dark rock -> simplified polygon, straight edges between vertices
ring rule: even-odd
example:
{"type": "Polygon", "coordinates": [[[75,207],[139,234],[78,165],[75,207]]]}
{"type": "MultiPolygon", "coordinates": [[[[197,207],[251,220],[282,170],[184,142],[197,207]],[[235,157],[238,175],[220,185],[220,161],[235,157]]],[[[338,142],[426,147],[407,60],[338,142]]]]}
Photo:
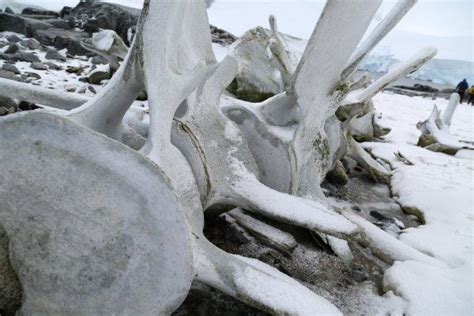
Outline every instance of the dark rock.
{"type": "Polygon", "coordinates": [[[10,34],[12,35],[9,35],[5,38],[11,43],[17,43],[21,41],[21,38],[14,34],[10,34]]]}
{"type": "Polygon", "coordinates": [[[23,76],[26,78],[24,79],[31,78],[32,78],[36,80],[39,79],[41,79],[41,76],[39,74],[32,72],[26,72],[23,76]]]}
{"type": "Polygon", "coordinates": [[[24,8],[21,14],[24,15],[25,15],[36,16],[34,15],[44,16],[59,17],[59,13],[54,11],[44,10],[33,8],[24,8]]]}
{"type": "Polygon", "coordinates": [[[59,28],[50,28],[45,30],[40,30],[35,32],[34,36],[38,41],[44,45],[53,46],[59,50],[66,48],[69,54],[74,55],[85,55],[89,52],[80,45],[80,41],[88,37],[87,33],[81,31],[73,30],[67,30],[59,28]]]}
{"type": "Polygon", "coordinates": [[[74,27],[73,23],[71,26],[71,23],[68,21],[61,19],[48,19],[43,21],[51,24],[56,28],[58,28],[68,30],[72,29],[74,27]]]}
{"type": "Polygon", "coordinates": [[[100,31],[100,28],[98,24],[98,20],[96,19],[91,19],[87,21],[83,26],[84,31],[91,35],[94,33],[95,33],[100,31]]]}
{"type": "Polygon", "coordinates": [[[7,63],[5,63],[4,65],[3,63],[2,70],[3,70],[11,72],[17,75],[21,73],[15,65],[7,63]]]}
{"type": "Polygon", "coordinates": [[[44,64],[48,66],[49,69],[56,70],[62,70],[62,67],[61,67],[56,64],[52,62],[45,62],[44,64]]]}
{"type": "Polygon", "coordinates": [[[414,84],[414,88],[416,91],[429,92],[438,92],[439,90],[430,86],[426,85],[418,84],[414,84]]]}
{"type": "Polygon", "coordinates": [[[35,54],[31,53],[21,52],[17,52],[19,53],[14,54],[14,60],[18,61],[31,62],[41,62],[41,61],[35,54]]]}
{"type": "Polygon", "coordinates": [[[326,177],[327,180],[334,184],[341,185],[345,185],[348,183],[348,179],[349,180],[344,167],[342,163],[339,161],[337,161],[334,168],[330,171],[328,173],[326,177]]]}
{"type": "Polygon", "coordinates": [[[18,52],[19,48],[17,44],[13,44],[11,45],[10,45],[4,53],[7,54],[16,54],[14,53],[18,52]]]}
{"type": "Polygon", "coordinates": [[[97,92],[96,89],[92,86],[88,86],[88,90],[92,92],[94,94],[98,93],[97,92]]]}
{"type": "Polygon", "coordinates": [[[1,70],[0,71],[0,78],[9,79],[9,80],[22,81],[20,77],[16,76],[15,73],[9,71],[1,70]]]}
{"type": "Polygon", "coordinates": [[[84,69],[83,67],[78,67],[68,66],[66,70],[66,72],[75,74],[79,75],[83,73],[84,69]]]}
{"type": "Polygon", "coordinates": [[[5,13],[14,14],[16,13],[9,7],[6,7],[4,11],[5,13]]]}
{"type": "Polygon", "coordinates": [[[136,100],[140,101],[144,101],[148,100],[147,92],[144,90],[138,95],[136,100]]]}
{"type": "Polygon", "coordinates": [[[55,50],[51,49],[49,50],[48,50],[45,56],[45,58],[49,60],[53,60],[62,61],[62,62],[66,61],[66,57],[65,57],[55,50]]]}
{"type": "MultiPolygon", "coordinates": [[[[87,56],[94,55],[96,54],[91,54],[91,52],[82,47],[81,43],[80,45],[80,40],[68,40],[68,38],[66,38],[67,42],[67,49],[69,54],[72,55],[85,55],[87,56]]],[[[55,47],[57,47],[56,41],[55,43],[55,47]]],[[[60,37],[56,38],[59,39],[59,38],[60,37]]]]}
{"type": "Polygon", "coordinates": [[[88,77],[82,77],[77,80],[84,83],[88,83],[88,77]]]}
{"type": "Polygon", "coordinates": [[[210,25],[211,34],[213,43],[217,43],[223,45],[229,45],[235,42],[238,38],[234,35],[224,30],[214,26],[210,25]]]}
{"type": "Polygon", "coordinates": [[[49,68],[46,65],[40,62],[34,62],[30,64],[30,66],[32,69],[39,70],[46,70],[49,68]]]}
{"type": "Polygon", "coordinates": [[[20,110],[25,111],[29,111],[34,110],[40,108],[33,103],[24,101],[21,101],[18,107],[19,107],[20,110]]]}
{"type": "Polygon", "coordinates": [[[373,217],[377,220],[380,221],[391,221],[391,219],[390,219],[384,215],[376,211],[371,211],[370,214],[373,217]]]}
{"type": "Polygon", "coordinates": [[[111,78],[112,76],[111,72],[105,71],[96,71],[91,74],[90,74],[88,78],[88,82],[92,84],[100,84],[102,80],[107,80],[111,78]]]}
{"type": "Polygon", "coordinates": [[[54,27],[52,25],[46,22],[41,21],[16,15],[5,13],[0,13],[0,32],[8,31],[22,34],[28,37],[33,37],[33,34],[39,30],[43,30],[54,27]]]}
{"type": "Polygon", "coordinates": [[[64,19],[65,17],[69,15],[72,9],[72,7],[66,6],[64,7],[63,7],[59,13],[59,16],[64,19]]]}
{"type": "Polygon", "coordinates": [[[0,106],[9,109],[14,109],[18,108],[18,104],[12,99],[7,97],[0,96],[0,106]]]}
{"type": "Polygon", "coordinates": [[[36,50],[41,48],[42,47],[40,43],[35,39],[31,38],[27,38],[29,39],[22,40],[20,43],[21,46],[28,48],[32,50],[36,50]]]}
{"type": "Polygon", "coordinates": [[[439,91],[439,90],[430,86],[426,85],[419,84],[415,84],[412,86],[407,86],[399,85],[393,86],[393,88],[397,88],[399,89],[415,91],[422,92],[427,92],[434,93],[439,91]]]}
{"type": "Polygon", "coordinates": [[[91,58],[91,62],[93,65],[106,64],[109,62],[103,57],[99,55],[97,55],[91,58]]]}

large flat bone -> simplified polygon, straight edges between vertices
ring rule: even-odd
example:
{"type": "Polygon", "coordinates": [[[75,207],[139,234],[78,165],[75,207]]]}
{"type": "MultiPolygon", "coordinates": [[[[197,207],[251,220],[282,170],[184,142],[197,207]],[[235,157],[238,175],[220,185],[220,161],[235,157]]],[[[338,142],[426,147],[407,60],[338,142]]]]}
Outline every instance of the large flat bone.
{"type": "Polygon", "coordinates": [[[59,116],[39,111],[11,115],[0,120],[0,219],[10,240],[10,258],[22,285],[25,299],[21,311],[25,314],[68,314],[87,315],[110,314],[168,314],[177,308],[186,296],[192,280],[192,257],[189,233],[185,218],[167,178],[155,164],[123,145],[59,116]]]}

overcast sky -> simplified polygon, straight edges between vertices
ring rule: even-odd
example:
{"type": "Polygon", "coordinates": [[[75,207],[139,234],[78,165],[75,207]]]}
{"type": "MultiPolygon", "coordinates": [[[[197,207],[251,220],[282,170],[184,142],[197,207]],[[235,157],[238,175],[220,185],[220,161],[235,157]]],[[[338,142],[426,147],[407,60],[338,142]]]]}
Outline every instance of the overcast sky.
{"type": "MultiPolygon", "coordinates": [[[[421,45],[431,44],[439,48],[438,58],[460,59],[474,61],[474,0],[419,0],[415,6],[396,27],[393,35],[382,43],[381,48],[396,55],[421,45]],[[403,45],[403,39],[407,35],[407,45],[403,45]]],[[[309,38],[325,2],[324,0],[216,0],[209,11],[209,17],[211,23],[226,29],[237,35],[242,35],[245,31],[258,25],[267,26],[268,14],[274,14],[277,18],[280,31],[286,33],[303,38],[309,38]]],[[[78,0],[0,0],[0,4],[5,2],[29,3],[57,10],[66,5],[74,6],[78,0]]],[[[393,5],[395,1],[385,0],[375,19],[381,19],[393,5]]],[[[140,5],[143,0],[108,0],[112,2],[120,2],[125,5],[140,5]]]]}

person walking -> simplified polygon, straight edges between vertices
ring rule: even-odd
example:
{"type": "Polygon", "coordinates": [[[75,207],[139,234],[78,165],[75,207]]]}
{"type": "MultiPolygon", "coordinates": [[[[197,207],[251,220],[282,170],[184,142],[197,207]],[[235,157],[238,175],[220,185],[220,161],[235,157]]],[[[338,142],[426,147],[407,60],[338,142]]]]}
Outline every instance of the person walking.
{"type": "Polygon", "coordinates": [[[466,79],[464,79],[460,82],[459,82],[457,86],[455,91],[459,94],[460,98],[460,103],[462,103],[465,92],[468,88],[469,87],[468,83],[466,79]]]}
{"type": "Polygon", "coordinates": [[[467,90],[468,96],[468,104],[474,105],[474,85],[473,85],[467,90]]]}

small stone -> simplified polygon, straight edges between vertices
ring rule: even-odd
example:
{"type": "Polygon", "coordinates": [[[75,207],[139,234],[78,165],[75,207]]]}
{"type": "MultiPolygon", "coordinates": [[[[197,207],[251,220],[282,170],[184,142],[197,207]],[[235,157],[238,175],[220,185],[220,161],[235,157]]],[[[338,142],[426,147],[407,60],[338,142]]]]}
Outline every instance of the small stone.
{"type": "Polygon", "coordinates": [[[47,70],[48,68],[47,66],[40,62],[34,62],[30,64],[30,67],[36,70],[47,70]]]}
{"type": "Polygon", "coordinates": [[[85,94],[87,89],[84,87],[82,87],[79,91],[78,89],[78,93],[81,94],[85,94]]]}
{"type": "Polygon", "coordinates": [[[88,90],[92,92],[94,94],[98,93],[97,92],[96,89],[92,86],[88,86],[88,90]]]}
{"type": "Polygon", "coordinates": [[[10,45],[4,53],[7,54],[14,54],[18,52],[19,48],[17,44],[14,44],[10,45]]]}
{"type": "Polygon", "coordinates": [[[77,74],[79,75],[83,73],[84,69],[84,68],[79,66],[79,67],[68,66],[66,70],[66,72],[71,73],[77,74]]]}
{"type": "Polygon", "coordinates": [[[4,11],[6,13],[11,14],[15,14],[15,13],[10,7],[6,7],[4,11]]]}
{"type": "Polygon", "coordinates": [[[28,62],[41,62],[41,61],[35,54],[31,53],[22,52],[18,52],[13,56],[14,58],[14,60],[28,62]]]}
{"type": "Polygon", "coordinates": [[[12,43],[17,43],[21,41],[21,38],[14,34],[12,34],[6,37],[9,42],[12,43]]]}
{"type": "Polygon", "coordinates": [[[91,62],[93,65],[106,64],[108,63],[106,59],[103,57],[98,55],[96,56],[95,56],[91,58],[91,62]]]}
{"type": "Polygon", "coordinates": [[[343,165],[340,161],[337,161],[334,168],[327,174],[326,179],[331,182],[335,184],[341,185],[345,185],[347,184],[349,179],[346,173],[345,169],[343,165]]]}
{"type": "Polygon", "coordinates": [[[32,72],[26,72],[25,74],[27,78],[40,79],[41,79],[41,76],[39,74],[32,72]]]}
{"type": "Polygon", "coordinates": [[[6,97],[4,97],[0,96],[0,106],[8,109],[12,108],[15,109],[19,106],[18,105],[13,99],[6,97]]]}
{"type": "Polygon", "coordinates": [[[37,40],[32,38],[27,38],[29,39],[22,40],[19,44],[23,46],[32,50],[41,49],[42,46],[41,45],[37,40]]]}
{"type": "Polygon", "coordinates": [[[45,62],[44,64],[48,66],[49,69],[54,70],[62,70],[62,67],[61,67],[56,64],[52,62],[45,62]]]}
{"type": "Polygon", "coordinates": [[[49,50],[48,51],[45,56],[46,59],[51,60],[66,61],[66,57],[62,56],[60,53],[55,50],[51,50],[53,49],[49,50]]]}
{"type": "Polygon", "coordinates": [[[75,92],[76,90],[76,88],[74,87],[66,87],[66,91],[69,92],[75,92]]]}
{"type": "Polygon", "coordinates": [[[4,63],[6,64],[3,64],[2,68],[3,70],[11,72],[17,75],[21,74],[21,73],[15,65],[8,63],[4,63]]]}
{"type": "Polygon", "coordinates": [[[384,215],[376,211],[372,211],[371,210],[370,215],[379,221],[390,221],[390,219],[384,215]]]}
{"type": "Polygon", "coordinates": [[[22,81],[20,77],[19,77],[12,72],[4,70],[0,70],[0,78],[9,79],[9,80],[22,81]]]}
{"type": "Polygon", "coordinates": [[[21,102],[20,102],[19,106],[18,106],[20,110],[25,111],[29,111],[34,110],[40,108],[34,104],[34,103],[23,101],[21,102]]]}
{"type": "Polygon", "coordinates": [[[103,71],[96,71],[91,74],[90,74],[88,78],[88,82],[92,84],[100,84],[102,80],[107,80],[111,78],[112,76],[113,75],[109,72],[103,71]]]}

